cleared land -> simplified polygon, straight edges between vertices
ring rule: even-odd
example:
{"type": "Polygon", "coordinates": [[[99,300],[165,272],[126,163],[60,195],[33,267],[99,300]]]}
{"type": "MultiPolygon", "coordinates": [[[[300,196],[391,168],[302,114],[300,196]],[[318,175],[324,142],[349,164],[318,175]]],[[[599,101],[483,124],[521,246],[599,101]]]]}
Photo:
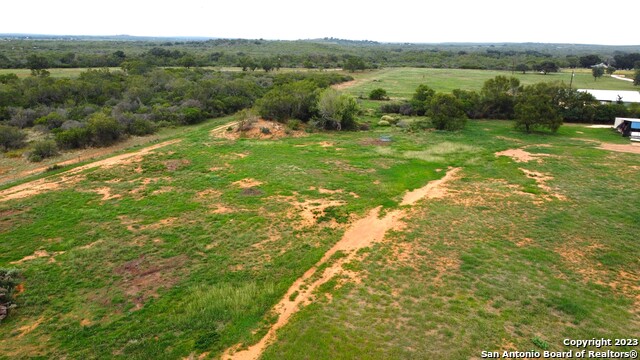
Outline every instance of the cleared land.
{"type": "MultiPolygon", "coordinates": [[[[470,121],[466,130],[458,133],[430,132],[408,133],[395,128],[378,128],[365,132],[313,133],[295,137],[259,138],[225,136],[233,116],[185,129],[182,134],[124,155],[120,162],[102,161],[110,166],[89,166],[50,174],[42,182],[59,184],[36,194],[6,199],[13,191],[5,186],[0,203],[0,267],[19,267],[25,274],[16,310],[0,325],[0,358],[119,358],[136,359],[215,358],[257,344],[279,322],[275,305],[296,301],[303,303],[274,334],[261,356],[266,359],[406,358],[453,359],[479,358],[482,350],[531,350],[537,337],[548,344],[549,350],[566,350],[562,338],[625,338],[640,333],[640,244],[635,240],[640,229],[639,155],[600,149],[629,143],[609,130],[567,124],[555,135],[516,133],[510,121],[470,121]],[[396,222],[356,248],[345,240],[366,220],[370,231],[387,218],[396,222]],[[391,142],[379,142],[382,135],[391,136],[391,142]],[[414,191],[429,185],[424,194],[414,191]]],[[[371,83],[364,80],[347,91],[359,92],[371,83]]],[[[416,88],[411,84],[397,86],[398,92],[416,88]]]]}

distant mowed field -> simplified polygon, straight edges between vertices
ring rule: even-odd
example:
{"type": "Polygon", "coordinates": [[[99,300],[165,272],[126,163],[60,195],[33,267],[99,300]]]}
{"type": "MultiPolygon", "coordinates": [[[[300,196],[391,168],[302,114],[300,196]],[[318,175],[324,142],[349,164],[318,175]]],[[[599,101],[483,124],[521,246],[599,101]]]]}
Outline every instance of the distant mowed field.
{"type": "MultiPolygon", "coordinates": [[[[384,88],[392,98],[410,98],[418,85],[425,84],[440,92],[450,92],[456,89],[480,91],[486,80],[499,76],[515,77],[519,79],[522,85],[528,85],[540,82],[563,82],[569,86],[572,74],[570,70],[566,69],[558,73],[552,73],[545,75],[529,72],[525,74],[509,71],[487,70],[443,69],[409,68],[387,68],[389,69],[350,74],[357,79],[357,85],[345,90],[355,96],[367,96],[371,90],[378,88],[384,88]]],[[[630,82],[612,78],[606,75],[595,81],[591,73],[575,72],[572,87],[576,88],[612,90],[640,90],[630,82]]]]}

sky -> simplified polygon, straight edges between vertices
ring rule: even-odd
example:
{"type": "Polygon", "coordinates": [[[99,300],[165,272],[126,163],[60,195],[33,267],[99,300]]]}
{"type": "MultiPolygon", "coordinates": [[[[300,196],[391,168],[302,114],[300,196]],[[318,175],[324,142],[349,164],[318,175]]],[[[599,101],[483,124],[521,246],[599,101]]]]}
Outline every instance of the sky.
{"type": "Polygon", "coordinates": [[[100,2],[71,0],[31,0],[27,1],[8,1],[1,6],[4,15],[0,24],[0,33],[52,34],[57,35],[117,35],[152,36],[198,36],[224,38],[273,39],[288,40],[333,37],[342,39],[424,43],[457,42],[527,42],[626,45],[640,45],[640,36],[636,22],[640,7],[640,0],[619,0],[611,3],[568,0],[506,1],[502,0],[441,0],[437,1],[423,0],[361,1],[335,0],[313,1],[269,0],[211,1],[198,0],[164,1],[114,0],[100,2]]]}

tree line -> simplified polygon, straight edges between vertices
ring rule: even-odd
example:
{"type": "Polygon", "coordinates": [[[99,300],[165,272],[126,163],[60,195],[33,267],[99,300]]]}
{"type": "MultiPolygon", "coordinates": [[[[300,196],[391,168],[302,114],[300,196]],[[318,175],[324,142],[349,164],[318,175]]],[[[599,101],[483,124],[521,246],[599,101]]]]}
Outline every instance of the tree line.
{"type": "Polygon", "coordinates": [[[24,147],[26,135],[22,129],[30,128],[49,135],[49,142],[33,145],[39,150],[31,159],[36,161],[55,154],[58,148],[66,149],[109,145],[128,135],[144,135],[154,133],[159,127],[195,124],[209,118],[231,114],[254,105],[256,101],[278,88],[306,86],[315,90],[328,87],[332,84],[349,80],[351,77],[335,73],[226,73],[209,70],[180,68],[168,69],[145,67],[144,71],[112,71],[108,69],[87,70],[76,79],[53,78],[44,73],[22,79],[13,74],[0,75],[0,151],[24,147]]]}
{"type": "MultiPolygon", "coordinates": [[[[410,100],[397,102],[385,102],[380,107],[380,111],[385,114],[394,114],[424,116],[431,116],[436,128],[448,130],[463,128],[465,118],[476,119],[515,119],[517,127],[529,132],[544,128],[555,132],[563,122],[594,123],[613,123],[614,117],[640,117],[640,106],[634,104],[627,106],[621,103],[601,104],[591,94],[568,88],[565,84],[556,82],[544,82],[526,86],[520,85],[520,81],[514,77],[498,76],[486,81],[479,92],[456,89],[450,94],[438,94],[427,85],[420,85],[410,100]]],[[[369,95],[379,97],[380,89],[376,89],[369,95]]]]}

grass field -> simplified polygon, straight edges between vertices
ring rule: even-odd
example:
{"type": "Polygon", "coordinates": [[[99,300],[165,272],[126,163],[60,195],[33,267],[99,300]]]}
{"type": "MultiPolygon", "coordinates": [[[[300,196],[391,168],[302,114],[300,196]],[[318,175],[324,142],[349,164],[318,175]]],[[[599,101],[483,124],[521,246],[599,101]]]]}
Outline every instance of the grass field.
{"type": "MultiPolygon", "coordinates": [[[[599,150],[600,143],[628,144],[610,130],[565,124],[556,135],[516,133],[510,121],[470,121],[465,131],[408,133],[396,128],[378,128],[365,132],[315,133],[279,139],[229,138],[210,134],[213,128],[223,132],[234,117],[227,117],[165,135],[154,142],[156,148],[82,170],[55,174],[24,186],[24,191],[0,190],[0,267],[22,268],[25,279],[17,298],[19,306],[0,326],[0,358],[111,358],[138,359],[215,358],[237,343],[252,344],[261,339],[276,320],[272,309],[297,279],[314,266],[357,220],[380,205],[382,213],[405,211],[401,225],[342,265],[345,270],[318,287],[311,302],[294,314],[262,356],[266,359],[456,359],[479,358],[482,350],[570,350],[561,344],[564,338],[627,338],[640,334],[640,262],[638,256],[640,155],[599,150]],[[444,176],[450,166],[460,169],[441,197],[422,201],[411,207],[399,205],[405,193],[444,176]],[[535,156],[525,163],[494,153],[517,148],[535,156]],[[392,142],[380,142],[382,135],[391,137],[392,142]]],[[[394,96],[404,96],[434,70],[402,69],[361,74],[366,79],[347,91],[357,94],[371,85],[397,84],[386,89],[394,96]]],[[[444,91],[452,85],[444,74],[432,87],[444,91]]],[[[483,83],[482,73],[470,72],[468,87],[483,83]]],[[[338,262],[347,254],[338,251],[323,266],[338,262]]]]}
{"type": "MultiPolygon", "coordinates": [[[[480,91],[485,81],[499,75],[508,77],[513,76],[519,79],[522,85],[528,85],[540,82],[563,82],[569,86],[571,79],[571,71],[566,69],[561,72],[544,75],[529,72],[524,74],[507,71],[483,70],[437,69],[409,68],[390,68],[382,70],[352,74],[361,83],[357,86],[351,87],[347,91],[353,95],[367,97],[370,91],[377,88],[382,88],[386,90],[391,98],[410,98],[419,84],[426,84],[435,90],[441,92],[450,92],[455,89],[471,90],[480,91]]],[[[576,72],[572,86],[575,90],[579,88],[592,89],[615,90],[640,90],[630,82],[615,79],[605,76],[595,81],[590,72],[576,72]]]]}

